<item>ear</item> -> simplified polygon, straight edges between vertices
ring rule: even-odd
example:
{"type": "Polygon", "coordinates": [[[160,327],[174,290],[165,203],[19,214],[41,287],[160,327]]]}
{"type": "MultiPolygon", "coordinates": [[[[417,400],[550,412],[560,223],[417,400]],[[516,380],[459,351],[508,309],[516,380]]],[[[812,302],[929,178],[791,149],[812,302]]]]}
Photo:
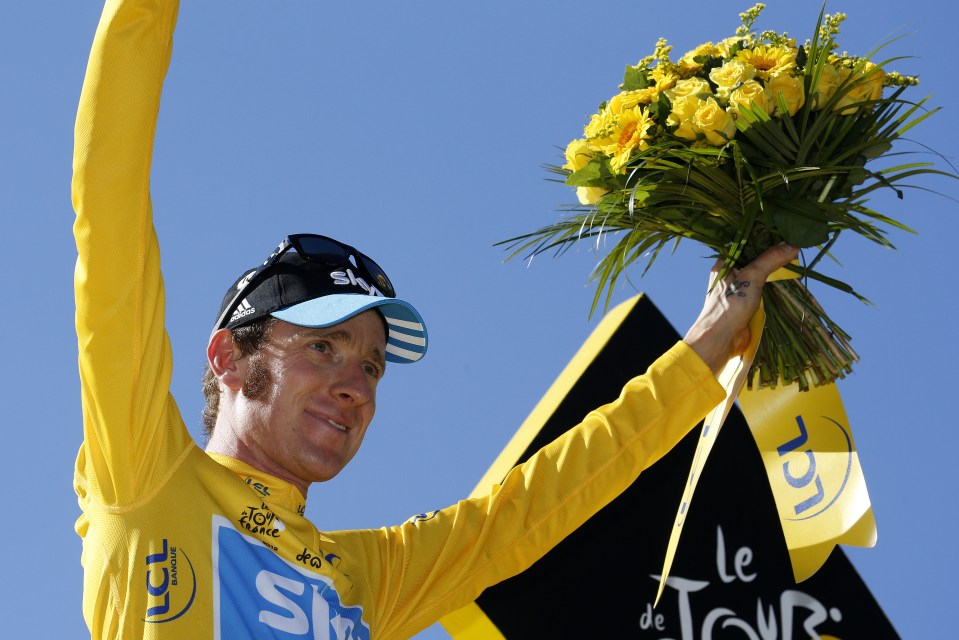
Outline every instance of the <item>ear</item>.
{"type": "Polygon", "coordinates": [[[232,332],[227,329],[220,329],[211,336],[207,349],[208,362],[215,377],[228,388],[235,391],[241,389],[246,376],[246,367],[247,359],[241,358],[241,354],[234,342],[232,332]]]}

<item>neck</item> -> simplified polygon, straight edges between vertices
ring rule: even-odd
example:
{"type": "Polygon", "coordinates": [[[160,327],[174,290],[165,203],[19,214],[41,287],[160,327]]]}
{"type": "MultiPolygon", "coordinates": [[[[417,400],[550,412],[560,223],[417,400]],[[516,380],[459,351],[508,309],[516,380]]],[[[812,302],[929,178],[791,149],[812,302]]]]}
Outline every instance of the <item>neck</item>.
{"type": "Polygon", "coordinates": [[[217,424],[204,451],[236,459],[264,473],[280,479],[292,485],[306,498],[311,483],[293,475],[290,472],[263,455],[262,451],[249,446],[242,438],[237,437],[229,425],[222,424],[218,418],[217,424]]]}

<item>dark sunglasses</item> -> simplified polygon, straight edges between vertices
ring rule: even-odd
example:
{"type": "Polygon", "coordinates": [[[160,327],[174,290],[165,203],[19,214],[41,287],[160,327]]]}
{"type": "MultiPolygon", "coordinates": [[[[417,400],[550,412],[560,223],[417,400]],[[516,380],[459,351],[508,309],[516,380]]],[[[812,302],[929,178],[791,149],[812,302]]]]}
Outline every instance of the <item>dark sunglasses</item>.
{"type": "Polygon", "coordinates": [[[314,234],[293,234],[285,238],[261,265],[244,277],[243,281],[237,285],[237,291],[230,304],[226,306],[217,321],[214,332],[226,326],[236,306],[260,281],[264,273],[277,263],[282,256],[292,248],[303,260],[334,266],[348,266],[357,268],[359,275],[369,280],[384,296],[392,298],[396,297],[395,289],[385,272],[375,261],[353,247],[328,237],[314,234]]]}

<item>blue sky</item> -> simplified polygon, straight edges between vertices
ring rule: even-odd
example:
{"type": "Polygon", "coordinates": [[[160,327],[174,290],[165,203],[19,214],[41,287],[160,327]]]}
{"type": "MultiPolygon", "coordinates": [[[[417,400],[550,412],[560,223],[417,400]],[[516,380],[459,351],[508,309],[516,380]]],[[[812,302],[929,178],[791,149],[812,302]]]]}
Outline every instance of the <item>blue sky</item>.
{"type": "MultiPolygon", "coordinates": [[[[507,262],[495,242],[549,223],[574,194],[547,179],[541,165],[559,161],[559,148],[576,136],[599,102],[614,94],[624,66],[650,53],[658,36],[667,37],[679,52],[734,33],[743,5],[692,0],[681,5],[600,0],[460,3],[230,3],[210,0],[183,3],[157,134],[152,192],[168,294],[168,323],[177,364],[172,388],[184,416],[198,434],[202,353],[222,293],[242,269],[263,259],[286,233],[312,231],[343,239],[375,257],[428,320],[431,353],[416,366],[393,367],[381,387],[378,416],[357,459],[337,480],[311,489],[308,513],[320,528],[366,527],[393,523],[466,496],[599,319],[587,317],[593,289],[585,282],[596,257],[584,248],[561,257],[507,262]]],[[[80,540],[71,529],[78,512],[72,489],[72,467],[81,435],[73,317],[70,182],[73,122],[86,59],[100,10],[98,1],[78,0],[69,3],[5,2],[0,12],[0,216],[3,221],[5,365],[0,372],[10,502],[1,531],[7,559],[0,594],[8,637],[82,637],[80,540]]],[[[957,569],[954,459],[959,446],[954,401],[956,290],[951,265],[959,232],[956,201],[914,189],[902,201],[883,193],[872,204],[919,231],[890,233],[895,252],[848,237],[838,242],[832,275],[855,285],[875,306],[820,288],[813,292],[852,337],[862,361],[839,388],[856,438],[878,525],[879,543],[872,549],[846,551],[903,638],[941,637],[953,624],[957,569]]],[[[894,13],[866,0],[850,0],[827,7],[850,14],[840,39],[841,48],[859,54],[896,35],[906,35],[885,49],[887,56],[909,56],[892,67],[922,78],[912,97],[930,96],[941,110],[911,136],[951,158],[958,143],[954,18],[937,0],[915,0],[894,13]]],[[[644,290],[681,333],[696,318],[710,263],[698,246],[686,245],[616,291],[616,302],[644,290]]],[[[770,1],[758,25],[803,39],[813,31],[819,4],[770,1]]],[[[957,183],[929,180],[921,184],[957,196],[957,183]]],[[[420,638],[447,637],[435,626],[420,638]]]]}

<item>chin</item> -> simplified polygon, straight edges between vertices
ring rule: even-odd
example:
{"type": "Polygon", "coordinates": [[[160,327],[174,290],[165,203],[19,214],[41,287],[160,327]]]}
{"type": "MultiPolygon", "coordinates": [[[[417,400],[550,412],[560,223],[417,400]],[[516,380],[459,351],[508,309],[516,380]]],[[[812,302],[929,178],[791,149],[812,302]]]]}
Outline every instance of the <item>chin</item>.
{"type": "Polygon", "coordinates": [[[346,466],[345,464],[335,465],[325,464],[320,467],[313,467],[309,476],[310,482],[323,482],[334,479],[346,466]]]}

